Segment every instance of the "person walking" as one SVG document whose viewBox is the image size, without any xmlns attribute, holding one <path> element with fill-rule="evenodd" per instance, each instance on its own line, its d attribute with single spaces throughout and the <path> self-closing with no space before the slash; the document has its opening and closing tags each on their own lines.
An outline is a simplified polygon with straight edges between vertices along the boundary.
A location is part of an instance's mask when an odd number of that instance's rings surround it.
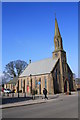
<svg viewBox="0 0 80 120">
<path fill-rule="evenodd" d="M 45 99 L 48 99 L 47 94 L 47 89 L 45 87 L 43 90 L 43 94 L 45 95 Z"/>
<path fill-rule="evenodd" d="M 35 89 L 33 89 L 32 92 L 32 98 L 34 101 L 35 97 Z"/>
</svg>

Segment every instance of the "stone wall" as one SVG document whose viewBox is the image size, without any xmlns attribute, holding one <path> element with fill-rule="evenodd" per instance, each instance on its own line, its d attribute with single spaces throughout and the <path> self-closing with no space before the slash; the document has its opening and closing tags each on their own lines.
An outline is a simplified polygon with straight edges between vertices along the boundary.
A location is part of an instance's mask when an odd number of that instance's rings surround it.
<svg viewBox="0 0 80 120">
<path fill-rule="evenodd" d="M 32 89 L 34 89 L 37 90 L 37 94 L 40 94 L 40 87 L 41 87 L 41 94 L 43 94 L 43 90 L 45 88 L 45 84 L 46 84 L 46 88 L 48 92 L 48 94 L 53 94 L 54 93 L 53 84 L 52 82 L 53 82 L 53 78 L 51 77 L 51 74 L 48 73 L 48 74 L 43 74 L 43 75 L 30 76 L 32 77 L 28 76 L 28 77 L 21 77 L 21 78 L 19 78 L 19 90 L 22 90 L 22 93 L 25 86 L 25 91 L 27 94 L 31 94 L 31 79 L 32 79 Z M 21 88 L 21 80 L 22 80 L 22 88 Z M 41 81 L 41 84 L 39 85 L 38 82 Z M 25 85 L 24 85 L 24 80 L 25 80 Z M 45 83 L 45 80 L 46 80 L 46 83 Z M 29 81 L 29 84 L 28 84 L 28 81 Z M 28 87 L 28 85 L 30 86 Z M 37 82 L 36 81 L 37 81 Z M 37 84 L 37 85 L 36 84 Z M 28 89 L 29 88 L 29 89 Z"/>
<path fill-rule="evenodd" d="M 54 68 L 52 73 L 53 81 L 54 92 L 55 94 L 61 92 L 61 81 L 60 68 L 60 62 L 59 59 L 55 67 L 56 68 Z"/>
</svg>

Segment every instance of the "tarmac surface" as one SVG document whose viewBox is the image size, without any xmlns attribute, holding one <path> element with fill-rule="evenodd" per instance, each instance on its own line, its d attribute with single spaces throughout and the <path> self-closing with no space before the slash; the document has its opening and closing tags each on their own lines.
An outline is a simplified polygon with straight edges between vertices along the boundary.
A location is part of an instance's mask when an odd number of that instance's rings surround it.
<svg viewBox="0 0 80 120">
<path fill-rule="evenodd" d="M 11 105 L 11 104 L 6 104 L 6 105 L 8 105 L 7 107 L 4 107 L 4 109 L 2 109 L 2 116 L 3 116 L 3 118 L 78 118 L 78 94 L 77 93 L 72 93 L 72 95 L 62 95 L 63 94 L 59 95 L 58 97 L 51 99 L 50 98 L 48 100 L 42 99 L 40 98 L 35 100 L 24 101 L 24 102 L 17 102 L 17 103 L 12 104 L 12 105 L 14 105 L 14 106 L 9 108 L 9 105 Z M 5 106 L 5 104 L 3 106 Z M 20 105 L 18 106 L 18 105 Z M 15 106 L 15 107 L 14 107 Z"/>
<path fill-rule="evenodd" d="M 5 109 L 3 108 L 8 108 L 12 107 L 21 106 L 33 104 L 45 103 L 45 100 L 44 102 L 45 99 L 41 99 L 44 97 L 42 95 L 38 96 L 37 94 L 35 97 L 35 99 L 32 99 L 32 96 L 22 97 L 17 98 L 19 97 L 15 97 L 11 98 L 13 97 L 8 97 L 4 96 L 2 99 L 2 105 L 1 103 L 0 108 Z M 58 93 L 57 95 L 50 95 L 48 96 L 48 100 L 55 99 L 59 97 Z"/>
<path fill-rule="evenodd" d="M 62 95 L 63 96 L 67 97 L 67 95 L 63 94 L 57 94 L 55 95 L 48 95 L 48 100 L 42 99 L 44 97 L 42 95 L 38 96 L 40 95 L 36 95 L 34 100 L 33 101 L 32 96 L 28 96 L 24 97 L 24 95 L 22 98 L 22 96 L 18 98 L 17 96 L 12 98 L 12 97 L 10 96 L 6 97 L 8 96 L 3 96 L 2 99 L 2 105 L 0 101 L 0 109 L 2 109 L 14 107 L 22 106 L 36 104 L 44 103 L 48 101 L 55 100 L 57 100 L 62 99 Z M 77 93 L 73 92 L 72 95 L 76 94 Z M 0 98 L 0 100 L 1 100 L 1 99 Z"/>
</svg>

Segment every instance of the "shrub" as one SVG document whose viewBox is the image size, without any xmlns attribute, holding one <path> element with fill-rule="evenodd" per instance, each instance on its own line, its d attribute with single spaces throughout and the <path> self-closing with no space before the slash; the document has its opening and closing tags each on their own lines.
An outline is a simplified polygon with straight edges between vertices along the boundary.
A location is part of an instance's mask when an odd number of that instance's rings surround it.
<svg viewBox="0 0 80 120">
<path fill-rule="evenodd" d="M 19 93 L 22 93 L 22 90 L 20 90 Z"/>
</svg>

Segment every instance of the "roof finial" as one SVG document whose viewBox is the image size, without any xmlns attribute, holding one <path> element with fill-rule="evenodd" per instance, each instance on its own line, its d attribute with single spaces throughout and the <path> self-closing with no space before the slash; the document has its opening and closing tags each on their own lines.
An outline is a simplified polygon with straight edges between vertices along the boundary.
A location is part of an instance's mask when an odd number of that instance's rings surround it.
<svg viewBox="0 0 80 120">
<path fill-rule="evenodd" d="M 61 36 L 60 33 L 57 21 L 56 16 L 56 12 L 55 15 L 55 36 Z"/>
<path fill-rule="evenodd" d="M 55 14 L 55 20 L 56 18 L 56 12 Z"/>
</svg>

